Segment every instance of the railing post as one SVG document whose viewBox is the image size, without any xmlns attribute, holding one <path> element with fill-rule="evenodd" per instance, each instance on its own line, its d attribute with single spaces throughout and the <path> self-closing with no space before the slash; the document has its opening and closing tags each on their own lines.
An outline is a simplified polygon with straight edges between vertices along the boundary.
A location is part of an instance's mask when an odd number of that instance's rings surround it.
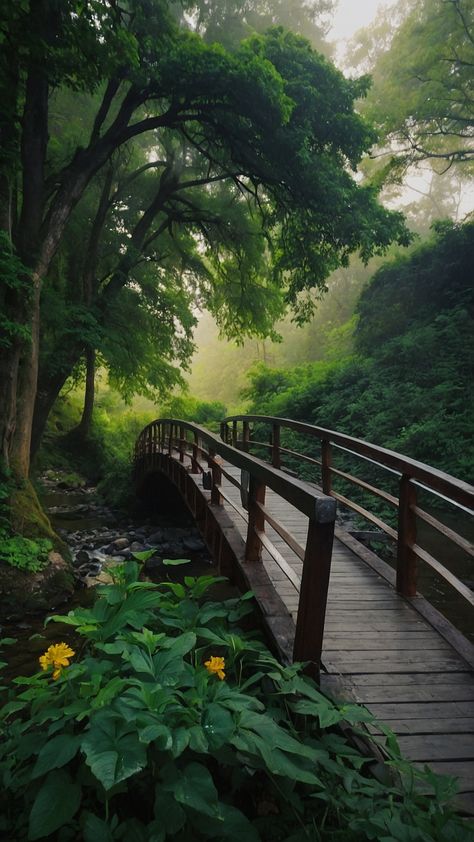
<svg viewBox="0 0 474 842">
<path fill-rule="evenodd" d="M 248 421 L 243 421 L 242 445 L 242 450 L 247 453 L 249 452 L 250 434 L 250 427 Z"/>
<path fill-rule="evenodd" d="M 150 457 L 153 451 L 153 430 L 151 425 L 150 425 L 148 430 L 147 441 L 147 455 Z"/>
<path fill-rule="evenodd" d="M 265 531 L 265 520 L 263 512 L 259 508 L 258 504 L 264 505 L 266 488 L 265 484 L 250 475 L 249 481 L 248 504 L 248 524 L 245 553 L 245 557 L 246 561 L 255 562 L 260 562 L 262 554 L 262 543 L 257 533 Z"/>
<path fill-rule="evenodd" d="M 220 486 L 222 479 L 222 473 L 220 467 L 215 460 L 216 452 L 210 448 L 209 451 L 208 464 L 210 464 L 212 475 L 211 503 L 218 505 L 222 505 L 222 498 L 217 486 Z"/>
<path fill-rule="evenodd" d="M 323 439 L 321 442 L 321 473 L 322 489 L 324 494 L 330 495 L 332 490 L 331 473 L 331 460 L 332 462 L 331 444 L 329 440 Z"/>
<path fill-rule="evenodd" d="M 316 500 L 315 517 L 310 519 L 304 559 L 296 627 L 293 655 L 294 661 L 310 661 L 305 671 L 315 679 L 319 680 L 321 658 L 330 572 L 336 510 L 336 501 L 326 498 Z"/>
<path fill-rule="evenodd" d="M 280 424 L 273 424 L 272 429 L 271 443 L 272 445 L 272 466 L 278 469 L 281 467 L 280 440 Z"/>
<path fill-rule="evenodd" d="M 193 436 L 192 452 L 191 463 L 191 473 L 199 473 L 198 455 L 198 435 L 196 431 L 194 431 Z"/>
<path fill-rule="evenodd" d="M 168 449 L 168 453 L 170 457 L 172 457 L 173 437 L 173 426 L 174 426 L 172 422 L 170 422 L 169 429 Z"/>
<path fill-rule="evenodd" d="M 238 436 L 237 425 L 237 421 L 233 421 L 232 428 L 232 445 L 233 447 L 237 447 L 237 440 Z"/>
<path fill-rule="evenodd" d="M 180 463 L 184 463 L 185 449 L 185 444 L 186 446 L 185 437 L 185 429 L 183 425 L 180 425 L 179 432 L 179 459 Z"/>
<path fill-rule="evenodd" d="M 413 509 L 416 504 L 416 488 L 408 475 L 403 475 L 400 480 L 399 495 L 398 530 L 397 567 L 396 586 L 398 593 L 406 597 L 412 597 L 416 596 L 417 560 L 412 548 L 416 543 L 416 515 Z"/>
</svg>

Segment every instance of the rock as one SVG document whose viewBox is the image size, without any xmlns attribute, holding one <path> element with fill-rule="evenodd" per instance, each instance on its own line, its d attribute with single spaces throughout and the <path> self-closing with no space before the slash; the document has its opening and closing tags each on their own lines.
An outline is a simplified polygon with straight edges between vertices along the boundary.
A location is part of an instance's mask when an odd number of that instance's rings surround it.
<svg viewBox="0 0 474 842">
<path fill-rule="evenodd" d="M 88 552 L 84 549 L 80 549 L 82 550 L 79 550 L 75 557 L 75 563 L 80 564 L 88 563 L 90 561 L 90 557 Z"/>
<path fill-rule="evenodd" d="M 162 543 L 165 539 L 165 535 L 163 530 L 156 530 L 158 531 L 154 532 L 148 536 L 148 543 L 152 545 Z"/>
<path fill-rule="evenodd" d="M 48 556 L 49 563 L 43 570 L 36 573 L 27 572 L 6 564 L 0 564 L 0 616 L 13 618 L 18 617 L 24 617 L 25 613 L 40 611 L 48 611 L 69 598 L 74 590 L 74 580 L 70 566 L 58 552 L 51 551 Z"/>
<path fill-rule="evenodd" d="M 159 569 L 163 567 L 163 558 L 159 556 L 154 556 L 146 560 L 144 566 L 144 570 L 148 573 L 155 572 Z"/>
<path fill-rule="evenodd" d="M 113 541 L 111 546 L 112 546 L 117 550 L 124 550 L 124 549 L 129 547 L 130 543 L 129 539 L 125 537 L 119 537 Z"/>
<path fill-rule="evenodd" d="M 136 541 L 133 541 L 129 548 L 130 552 L 141 552 L 145 550 L 145 549 L 144 545 Z"/>
<path fill-rule="evenodd" d="M 183 545 L 184 549 L 190 552 L 203 552 L 206 548 L 204 541 L 199 538 L 188 537 L 190 538 L 184 538 Z"/>
</svg>

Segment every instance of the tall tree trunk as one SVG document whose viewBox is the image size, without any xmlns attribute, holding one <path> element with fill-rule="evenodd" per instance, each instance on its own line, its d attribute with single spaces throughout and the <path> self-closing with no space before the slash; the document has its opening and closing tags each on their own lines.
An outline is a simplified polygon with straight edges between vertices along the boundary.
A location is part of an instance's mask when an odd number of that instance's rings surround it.
<svg viewBox="0 0 474 842">
<path fill-rule="evenodd" d="M 81 420 L 75 431 L 83 438 L 88 438 L 92 422 L 95 394 L 96 353 L 96 351 L 89 347 L 86 351 L 86 377 L 84 403 Z"/>
</svg>

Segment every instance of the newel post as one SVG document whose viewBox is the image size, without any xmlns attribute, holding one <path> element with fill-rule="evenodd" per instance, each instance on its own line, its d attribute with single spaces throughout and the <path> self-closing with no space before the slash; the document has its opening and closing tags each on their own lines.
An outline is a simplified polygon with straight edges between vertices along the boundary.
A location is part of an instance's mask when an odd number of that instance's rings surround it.
<svg viewBox="0 0 474 842">
<path fill-rule="evenodd" d="M 193 434 L 192 452 L 191 463 L 191 473 L 196 474 L 194 473 L 199 473 L 199 465 L 198 460 L 199 454 L 198 439 L 198 435 L 197 431 L 194 431 Z"/>
<path fill-rule="evenodd" d="M 264 515 L 258 504 L 264 506 L 266 488 L 265 484 L 250 474 L 249 482 L 248 501 L 248 524 L 245 553 L 245 561 L 256 562 L 261 561 L 262 551 L 262 543 L 259 536 L 265 529 L 265 520 Z"/>
<path fill-rule="evenodd" d="M 271 441 L 272 449 L 272 466 L 280 470 L 281 465 L 280 442 L 280 424 L 273 424 L 272 429 Z"/>
<path fill-rule="evenodd" d="M 336 501 L 329 498 L 320 498 L 315 501 L 315 513 L 309 522 L 300 593 L 293 654 L 294 661 L 310 661 L 305 671 L 315 679 L 319 680 L 321 658 L 330 572 L 336 510 Z"/>
<path fill-rule="evenodd" d="M 331 495 L 331 460 L 332 462 L 331 444 L 329 440 L 323 439 L 321 442 L 321 477 L 323 494 Z"/>
<path fill-rule="evenodd" d="M 403 475 L 400 480 L 399 493 L 398 532 L 397 563 L 396 586 L 398 593 L 406 597 L 416 596 L 417 560 L 413 548 L 416 543 L 416 515 L 414 511 L 416 504 L 416 488 L 409 476 Z"/>
<path fill-rule="evenodd" d="M 222 474 L 220 466 L 215 460 L 216 454 L 214 449 L 209 448 L 209 452 L 208 463 L 211 469 L 212 475 L 211 503 L 218 505 L 222 505 L 222 498 L 220 494 L 218 486 L 220 486 L 222 479 Z"/>
<path fill-rule="evenodd" d="M 242 451 L 249 453 L 250 433 L 250 427 L 248 421 L 243 421 L 242 445 Z"/>
</svg>

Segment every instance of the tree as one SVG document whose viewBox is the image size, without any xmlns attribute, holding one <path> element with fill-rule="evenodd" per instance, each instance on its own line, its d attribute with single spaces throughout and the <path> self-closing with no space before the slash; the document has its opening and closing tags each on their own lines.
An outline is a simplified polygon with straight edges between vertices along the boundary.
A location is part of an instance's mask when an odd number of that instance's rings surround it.
<svg viewBox="0 0 474 842">
<path fill-rule="evenodd" d="M 374 189 L 358 186 L 350 174 L 375 138 L 371 128 L 353 110 L 354 99 L 366 92 L 366 80 L 348 81 L 303 39 L 276 29 L 263 36 L 254 36 L 232 52 L 205 43 L 198 35 L 179 26 L 165 0 L 134 0 L 125 7 L 99 0 L 87 3 L 24 0 L 21 4 L 6 2 L 1 11 L 0 32 L 16 61 L 18 85 L 8 98 L 15 117 L 16 136 L 5 137 L 2 195 L 6 203 L 0 218 L 13 220 L 8 235 L 24 268 L 17 284 L 9 284 L 4 295 L 8 320 L 16 326 L 0 355 L 1 390 L 0 431 L 3 458 L 23 477 L 28 474 L 33 413 L 38 378 L 41 294 L 45 280 L 65 240 L 67 226 L 88 191 L 101 179 L 117 153 L 148 139 L 149 149 L 158 149 L 157 159 L 130 173 L 128 183 L 135 198 L 145 171 L 155 173 L 142 200 L 111 202 L 115 210 L 129 216 L 126 241 L 106 277 L 96 286 L 95 321 L 105 325 L 109 308 L 135 276 L 134 272 L 143 260 L 162 261 L 162 236 L 175 237 L 176 228 L 191 230 L 195 246 L 206 243 L 207 270 L 200 294 L 220 312 L 223 325 L 230 329 L 237 314 L 237 331 L 253 325 L 255 308 L 265 319 L 267 301 L 283 299 L 305 316 L 312 302 L 300 298 L 301 291 L 324 283 L 326 275 L 358 249 L 364 259 L 386 248 L 391 240 L 408 241 L 401 217 L 378 206 Z M 49 95 L 55 89 L 70 88 L 91 97 L 102 93 L 85 142 L 62 151 L 62 167 L 50 167 L 51 148 Z M 245 290 L 250 278 L 259 298 L 245 304 Z M 94 221 L 100 214 L 102 196 L 109 210 L 110 191 L 100 192 Z M 32 288 L 27 306 L 18 291 L 20 282 Z M 236 238 L 232 221 L 236 215 L 246 220 Z M 92 313 L 85 297 L 86 319 Z M 228 185 L 223 195 L 218 191 L 221 183 Z M 4 60 L 3 82 L 8 76 Z"/>
<path fill-rule="evenodd" d="M 437 172 L 442 172 L 454 164 L 460 166 L 466 175 L 471 172 L 474 153 L 474 112 L 472 96 L 472 78 L 474 66 L 474 8 L 469 0 L 401 0 L 381 16 L 373 27 L 358 34 L 351 48 L 351 63 L 370 71 L 373 77 L 373 86 L 363 111 L 375 122 L 380 134 L 384 161 L 390 156 L 386 171 L 400 175 L 411 165 L 428 160 Z"/>
</svg>

